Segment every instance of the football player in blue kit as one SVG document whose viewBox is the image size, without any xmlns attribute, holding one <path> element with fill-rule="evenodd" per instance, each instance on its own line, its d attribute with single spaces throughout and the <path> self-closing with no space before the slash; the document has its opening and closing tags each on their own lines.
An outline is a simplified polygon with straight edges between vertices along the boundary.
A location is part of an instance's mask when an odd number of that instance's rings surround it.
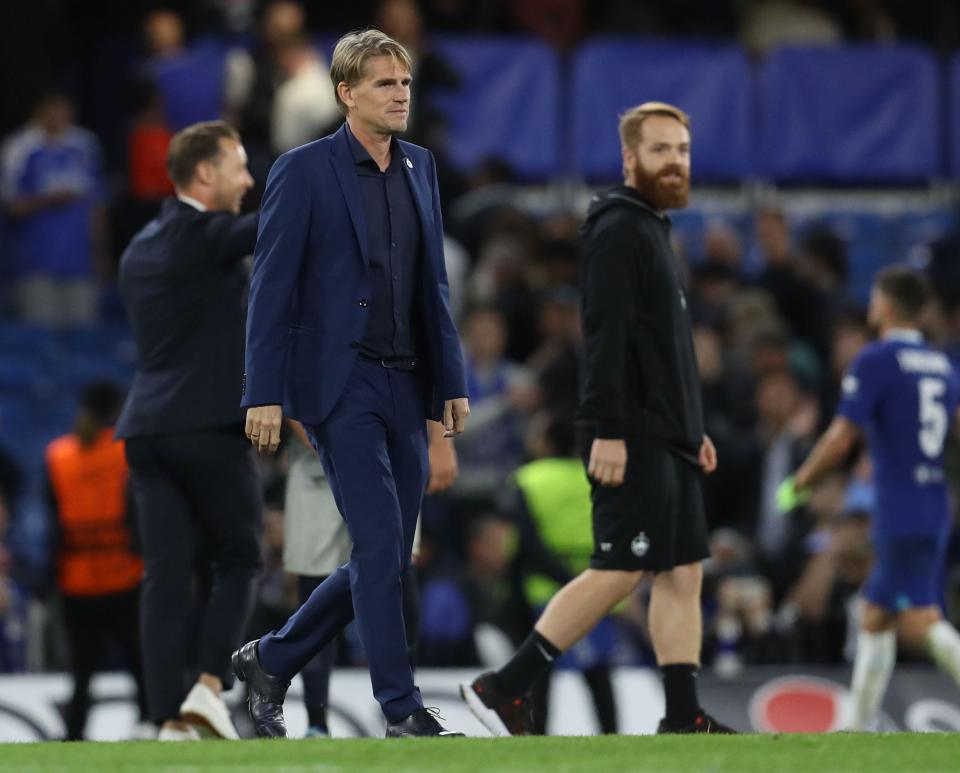
<svg viewBox="0 0 960 773">
<path fill-rule="evenodd" d="M 917 321 L 933 295 L 925 276 L 902 267 L 891 267 L 879 273 L 872 289 L 869 318 L 880 339 L 862 350 L 842 382 L 842 395 L 834 420 L 795 474 L 784 482 L 778 493 L 781 510 L 788 511 L 808 500 L 812 483 L 845 459 L 858 439 L 864 434 L 873 464 L 877 501 L 870 528 L 876 562 L 862 592 L 865 600 L 852 679 L 852 713 L 845 727 L 850 730 L 867 730 L 877 714 L 896 661 L 897 632 L 903 643 L 925 653 L 956 681 L 960 683 L 960 635 L 941 615 L 942 577 L 951 524 L 944 464 L 944 443 L 960 402 L 960 378 L 945 355 L 926 344 Z"/>
</svg>

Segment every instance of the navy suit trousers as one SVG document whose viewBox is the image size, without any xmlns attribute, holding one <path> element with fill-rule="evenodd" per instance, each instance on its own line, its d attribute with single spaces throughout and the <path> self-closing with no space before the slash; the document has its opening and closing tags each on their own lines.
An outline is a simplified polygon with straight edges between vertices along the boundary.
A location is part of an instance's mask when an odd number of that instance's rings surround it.
<svg viewBox="0 0 960 773">
<path fill-rule="evenodd" d="M 338 404 L 321 425 L 305 427 L 323 463 L 335 499 L 354 543 L 350 561 L 328 577 L 280 630 L 261 637 L 258 650 L 261 665 L 267 672 L 289 680 L 354 617 L 368 659 L 373 692 L 389 722 L 401 721 L 422 705 L 419 691 L 414 684 L 404 625 L 402 582 L 410 562 L 415 529 L 428 474 L 426 423 L 421 375 L 385 367 L 358 357 Z"/>
<path fill-rule="evenodd" d="M 179 718 L 179 707 L 198 671 L 219 676 L 227 687 L 234 681 L 229 658 L 242 639 L 255 602 L 256 583 L 261 566 L 262 516 L 261 486 L 253 450 L 239 428 L 231 431 L 205 431 L 128 439 L 125 446 L 138 513 L 145 568 L 141 600 L 142 653 L 151 717 L 157 724 Z M 210 579 L 209 593 L 199 593 L 195 573 Z M 198 606 L 201 615 L 190 614 Z"/>
</svg>

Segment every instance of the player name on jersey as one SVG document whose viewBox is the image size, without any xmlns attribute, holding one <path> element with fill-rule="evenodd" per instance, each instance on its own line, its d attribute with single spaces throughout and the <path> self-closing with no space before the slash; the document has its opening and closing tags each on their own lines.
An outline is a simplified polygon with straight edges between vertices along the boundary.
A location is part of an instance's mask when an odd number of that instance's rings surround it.
<svg viewBox="0 0 960 773">
<path fill-rule="evenodd" d="M 896 352 L 896 358 L 903 372 L 931 374 L 946 376 L 951 373 L 951 366 L 947 357 L 941 352 L 928 350 L 903 348 Z"/>
</svg>

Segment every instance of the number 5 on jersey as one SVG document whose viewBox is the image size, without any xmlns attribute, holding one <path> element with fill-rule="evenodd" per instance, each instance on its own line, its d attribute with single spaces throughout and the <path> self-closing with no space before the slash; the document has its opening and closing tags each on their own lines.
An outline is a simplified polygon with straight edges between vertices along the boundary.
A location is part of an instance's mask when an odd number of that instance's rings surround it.
<svg viewBox="0 0 960 773">
<path fill-rule="evenodd" d="M 941 455 L 948 427 L 948 421 L 947 412 L 942 400 L 946 390 L 946 384 L 943 379 L 926 377 L 918 380 L 919 396 L 919 418 L 920 422 L 919 437 L 920 450 L 929 458 L 934 459 Z"/>
</svg>

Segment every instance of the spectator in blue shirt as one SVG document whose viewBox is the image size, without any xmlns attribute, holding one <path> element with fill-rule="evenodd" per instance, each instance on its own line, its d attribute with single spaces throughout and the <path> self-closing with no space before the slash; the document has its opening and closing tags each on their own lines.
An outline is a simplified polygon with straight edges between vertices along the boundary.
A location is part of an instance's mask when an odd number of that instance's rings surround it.
<svg viewBox="0 0 960 773">
<path fill-rule="evenodd" d="M 144 20 L 143 31 L 148 56 L 143 66 L 143 76 L 155 85 L 162 96 L 166 122 L 174 132 L 196 123 L 220 119 L 223 112 L 225 92 L 225 67 L 228 48 L 215 38 L 199 38 L 187 44 L 183 21 L 176 12 L 166 9 L 152 11 Z"/>
<path fill-rule="evenodd" d="M 59 326 L 92 322 L 97 317 L 99 300 L 94 268 L 105 268 L 105 216 L 101 148 L 94 134 L 74 125 L 74 107 L 69 98 L 61 92 L 49 92 L 40 99 L 28 124 L 9 138 L 0 153 L 3 199 L 12 222 L 11 237 L 20 314 L 25 321 Z"/>
<path fill-rule="evenodd" d="M 461 474 L 454 489 L 457 496 L 495 497 L 508 476 L 523 460 L 523 444 L 525 416 L 537 403 L 538 395 L 535 382 L 530 371 L 506 358 L 507 328 L 503 313 L 494 304 L 477 304 L 466 312 L 462 325 L 462 331 L 467 387 L 471 400 L 471 416 L 478 416 L 477 426 L 464 431 L 456 442 Z"/>
</svg>

